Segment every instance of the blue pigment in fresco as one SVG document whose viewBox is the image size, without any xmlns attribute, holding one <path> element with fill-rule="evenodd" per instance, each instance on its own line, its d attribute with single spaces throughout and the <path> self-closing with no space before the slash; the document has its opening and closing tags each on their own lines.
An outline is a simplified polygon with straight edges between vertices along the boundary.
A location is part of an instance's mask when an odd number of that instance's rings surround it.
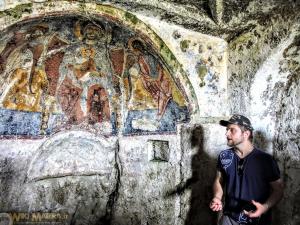
<svg viewBox="0 0 300 225">
<path fill-rule="evenodd" d="M 113 112 L 111 115 L 110 121 L 112 125 L 112 135 L 116 135 L 118 131 L 116 124 L 116 114 Z"/>
<path fill-rule="evenodd" d="M 160 120 L 155 120 L 157 117 L 157 110 L 153 109 L 153 110 L 148 109 L 143 111 L 137 110 L 129 111 L 125 124 L 123 134 L 127 135 L 134 134 L 147 134 L 165 132 L 176 132 L 176 126 L 178 122 L 188 122 L 190 118 L 187 107 L 180 107 L 177 103 L 172 100 L 170 100 L 168 104 L 165 112 L 163 116 Z M 152 122 L 152 120 L 154 125 L 156 121 L 158 125 L 157 129 L 153 130 L 141 129 L 132 127 L 135 120 L 146 120 Z"/>
<path fill-rule="evenodd" d="M 64 119 L 64 115 L 62 114 L 50 114 L 48 124 L 48 128 L 46 130 L 46 134 L 48 135 L 54 132 L 54 128 L 55 128 L 57 124 L 62 123 L 62 122 Z"/>
<path fill-rule="evenodd" d="M 1 108 L 3 109 L 0 109 L 0 135 L 24 135 L 37 136 L 40 134 L 41 120 L 41 113 L 37 112 L 28 112 L 12 110 L 5 109 Z"/>
<path fill-rule="evenodd" d="M 87 18 L 76 16 L 50 17 L 26 22 L 12 27 L 3 34 L 3 48 L 0 52 L 1 63 L 0 74 L 4 77 L 0 95 L 1 99 L 0 118 L 0 136 L 4 138 L 16 135 L 22 135 L 28 137 L 41 137 L 61 131 L 72 129 L 76 130 L 81 129 L 105 135 L 116 135 L 120 133 L 127 135 L 174 133 L 178 123 L 189 122 L 188 102 L 182 90 L 178 87 L 169 70 L 158 53 L 144 35 L 137 34 L 134 29 L 124 27 L 122 23 L 114 22 L 109 18 L 100 17 L 92 21 Z M 38 65 L 33 64 L 32 59 L 38 61 Z M 212 83 L 216 78 L 211 77 Z"/>
<path fill-rule="evenodd" d="M 49 135 L 54 133 L 55 132 L 60 130 L 59 124 L 61 124 L 65 123 L 65 118 L 64 114 L 55 113 L 51 113 L 53 114 L 50 114 L 48 123 L 48 127 L 46 130 L 46 134 Z M 116 118 L 115 113 L 112 113 L 110 120 L 111 124 L 112 124 L 112 128 L 111 135 L 116 135 L 118 130 L 116 126 Z"/>
</svg>

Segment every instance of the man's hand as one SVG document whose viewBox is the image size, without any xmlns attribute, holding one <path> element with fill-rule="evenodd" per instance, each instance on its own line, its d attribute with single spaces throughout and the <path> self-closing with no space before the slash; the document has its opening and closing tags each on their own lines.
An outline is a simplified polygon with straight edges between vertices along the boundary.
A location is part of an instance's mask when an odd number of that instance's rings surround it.
<svg viewBox="0 0 300 225">
<path fill-rule="evenodd" d="M 212 210 L 213 211 L 219 211 L 223 209 L 221 208 L 223 208 L 221 199 L 220 199 L 216 197 L 214 197 L 210 203 L 210 207 Z"/>
<path fill-rule="evenodd" d="M 268 205 L 266 204 L 262 204 L 253 200 L 252 199 L 252 203 L 256 208 L 256 210 L 254 211 L 245 211 L 244 209 L 244 212 L 248 217 L 253 218 L 257 218 L 259 217 L 269 209 Z"/>
</svg>

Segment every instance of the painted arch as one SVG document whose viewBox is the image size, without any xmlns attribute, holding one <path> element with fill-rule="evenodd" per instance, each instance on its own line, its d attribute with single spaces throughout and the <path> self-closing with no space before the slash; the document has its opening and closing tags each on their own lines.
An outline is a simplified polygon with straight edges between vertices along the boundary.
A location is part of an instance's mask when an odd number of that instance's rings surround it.
<svg viewBox="0 0 300 225">
<path fill-rule="evenodd" d="M 188 80 L 173 55 L 158 36 L 148 27 L 133 15 L 110 6 L 87 4 L 85 11 L 91 12 L 88 17 L 81 13 L 80 5 L 75 4 L 68 6 L 69 10 L 63 13 L 64 3 L 58 2 L 54 9 L 45 7 L 45 14 L 35 18 L 20 20 L 4 29 L 0 45 L 0 72 L 1 76 L 0 103 L 0 134 L 9 136 L 13 135 L 36 136 L 49 135 L 57 131 L 76 128 L 88 130 L 103 134 L 113 135 L 119 132 L 125 135 L 137 134 L 175 132 L 177 122 L 186 122 L 190 119 L 192 92 Z"/>
</svg>

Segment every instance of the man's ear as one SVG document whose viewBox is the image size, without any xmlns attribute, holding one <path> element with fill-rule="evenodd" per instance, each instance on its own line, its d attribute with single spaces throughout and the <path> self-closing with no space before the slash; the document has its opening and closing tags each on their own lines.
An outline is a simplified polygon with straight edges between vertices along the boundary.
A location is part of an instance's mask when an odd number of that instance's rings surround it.
<svg viewBox="0 0 300 225">
<path fill-rule="evenodd" d="M 242 133 L 246 136 L 244 137 L 248 137 L 248 140 L 249 138 L 251 134 L 252 133 L 248 130 L 246 130 Z"/>
</svg>

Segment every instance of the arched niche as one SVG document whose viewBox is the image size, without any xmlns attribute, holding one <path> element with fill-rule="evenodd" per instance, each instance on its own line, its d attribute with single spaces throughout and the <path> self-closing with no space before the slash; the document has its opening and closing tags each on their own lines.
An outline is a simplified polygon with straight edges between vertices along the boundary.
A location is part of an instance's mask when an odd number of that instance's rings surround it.
<svg viewBox="0 0 300 225">
<path fill-rule="evenodd" d="M 176 132 L 176 123 L 189 121 L 191 114 L 197 110 L 197 101 L 193 101 L 193 90 L 186 75 L 172 53 L 164 43 L 148 26 L 131 14 L 111 6 L 95 4 L 88 4 L 67 3 L 58 1 L 54 4 L 43 3 L 43 11 L 40 4 L 31 4 L 31 14 L 5 25 L 1 42 L 1 75 L 0 106 L 1 122 L 0 135 L 5 136 L 11 136 L 20 135 L 30 137 L 37 137 L 54 133 L 58 131 L 72 129 L 84 129 L 106 135 L 115 135 L 120 132 L 124 135 Z"/>
</svg>

